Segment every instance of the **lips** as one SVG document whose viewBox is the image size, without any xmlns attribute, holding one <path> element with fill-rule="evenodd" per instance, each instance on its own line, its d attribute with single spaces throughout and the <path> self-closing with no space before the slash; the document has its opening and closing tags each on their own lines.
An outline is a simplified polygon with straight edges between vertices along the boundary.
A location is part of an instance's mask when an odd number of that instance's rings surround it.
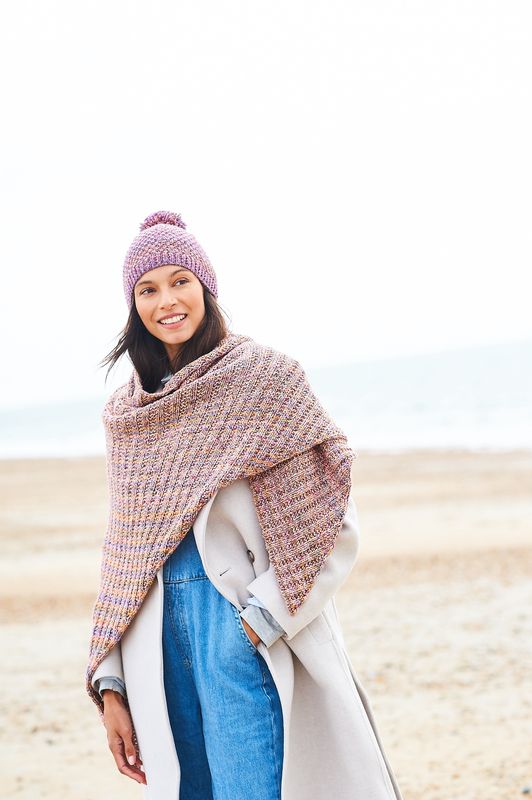
<svg viewBox="0 0 532 800">
<path fill-rule="evenodd" d="M 187 314 L 181 313 L 177 313 L 179 314 L 174 313 L 166 316 L 157 321 L 161 324 L 168 326 L 179 324 L 179 323 L 184 321 L 187 317 Z M 176 317 L 181 317 L 181 319 L 177 319 L 170 323 L 164 320 L 169 320 Z"/>
</svg>

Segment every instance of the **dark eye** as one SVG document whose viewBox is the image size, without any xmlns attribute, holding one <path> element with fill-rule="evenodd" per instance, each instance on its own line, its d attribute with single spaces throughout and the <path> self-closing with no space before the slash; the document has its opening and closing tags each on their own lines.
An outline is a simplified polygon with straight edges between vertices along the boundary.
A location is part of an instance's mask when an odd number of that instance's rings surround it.
<svg viewBox="0 0 532 800">
<path fill-rule="evenodd" d="M 182 281 L 182 282 L 187 283 L 188 281 L 188 279 L 184 278 L 180 278 L 175 281 L 175 285 L 176 284 Z M 141 290 L 139 294 L 141 295 L 149 291 L 151 292 L 152 291 L 150 287 L 145 288 L 147 289 Z"/>
</svg>

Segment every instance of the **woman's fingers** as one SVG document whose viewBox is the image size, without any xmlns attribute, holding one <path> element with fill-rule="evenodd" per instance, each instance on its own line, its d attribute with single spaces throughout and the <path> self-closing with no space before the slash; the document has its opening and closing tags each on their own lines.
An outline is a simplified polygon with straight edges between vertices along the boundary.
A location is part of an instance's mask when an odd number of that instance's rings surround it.
<svg viewBox="0 0 532 800">
<path fill-rule="evenodd" d="M 140 759 L 135 758 L 135 764 L 131 765 L 127 761 L 124 741 L 118 733 L 109 738 L 109 745 L 119 771 L 123 774 L 131 778 L 139 783 L 147 784 L 145 774 L 140 768 Z"/>
<path fill-rule="evenodd" d="M 122 697 L 117 693 L 110 694 L 110 690 L 103 691 L 104 697 L 110 695 L 108 699 L 104 699 L 104 721 L 107 732 L 108 744 L 114 758 L 119 771 L 140 783 L 147 784 L 145 773 L 141 768 L 142 762 L 134 741 L 134 729 L 130 713 Z"/>
</svg>

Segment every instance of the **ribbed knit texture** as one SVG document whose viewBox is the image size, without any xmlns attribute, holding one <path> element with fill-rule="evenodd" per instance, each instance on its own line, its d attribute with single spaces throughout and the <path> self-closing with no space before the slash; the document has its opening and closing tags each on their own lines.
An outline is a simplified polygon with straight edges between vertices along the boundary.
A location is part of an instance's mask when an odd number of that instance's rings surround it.
<svg viewBox="0 0 532 800">
<path fill-rule="evenodd" d="M 306 598 L 335 543 L 346 512 L 351 484 L 351 466 L 357 455 L 348 445 L 346 437 L 318 401 L 299 362 L 244 335 L 230 333 L 212 350 L 189 363 L 170 378 L 164 388 L 154 393 L 145 392 L 135 369 L 127 383 L 112 393 L 102 413 L 106 437 L 110 512 L 102 552 L 100 589 L 93 610 L 93 628 L 86 678 L 88 692 L 103 718 L 103 702 L 90 683 L 95 670 L 111 648 L 118 642 L 139 609 L 160 567 L 191 528 L 200 510 L 219 489 L 241 478 L 248 478 L 265 545 L 289 614 L 294 614 Z"/>
</svg>

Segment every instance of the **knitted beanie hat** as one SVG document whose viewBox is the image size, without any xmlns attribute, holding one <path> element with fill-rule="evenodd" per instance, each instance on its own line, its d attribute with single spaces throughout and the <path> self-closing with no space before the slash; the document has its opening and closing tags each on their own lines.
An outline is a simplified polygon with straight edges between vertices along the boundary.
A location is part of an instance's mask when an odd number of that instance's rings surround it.
<svg viewBox="0 0 532 800">
<path fill-rule="evenodd" d="M 218 293 L 216 274 L 205 252 L 192 234 L 186 231 L 186 225 L 179 214 L 168 211 L 158 211 L 148 216 L 140 225 L 140 232 L 129 247 L 123 266 L 123 286 L 129 310 L 133 303 L 132 293 L 136 282 L 142 274 L 154 268 L 168 264 L 176 264 L 192 271 L 216 298 Z"/>
</svg>

